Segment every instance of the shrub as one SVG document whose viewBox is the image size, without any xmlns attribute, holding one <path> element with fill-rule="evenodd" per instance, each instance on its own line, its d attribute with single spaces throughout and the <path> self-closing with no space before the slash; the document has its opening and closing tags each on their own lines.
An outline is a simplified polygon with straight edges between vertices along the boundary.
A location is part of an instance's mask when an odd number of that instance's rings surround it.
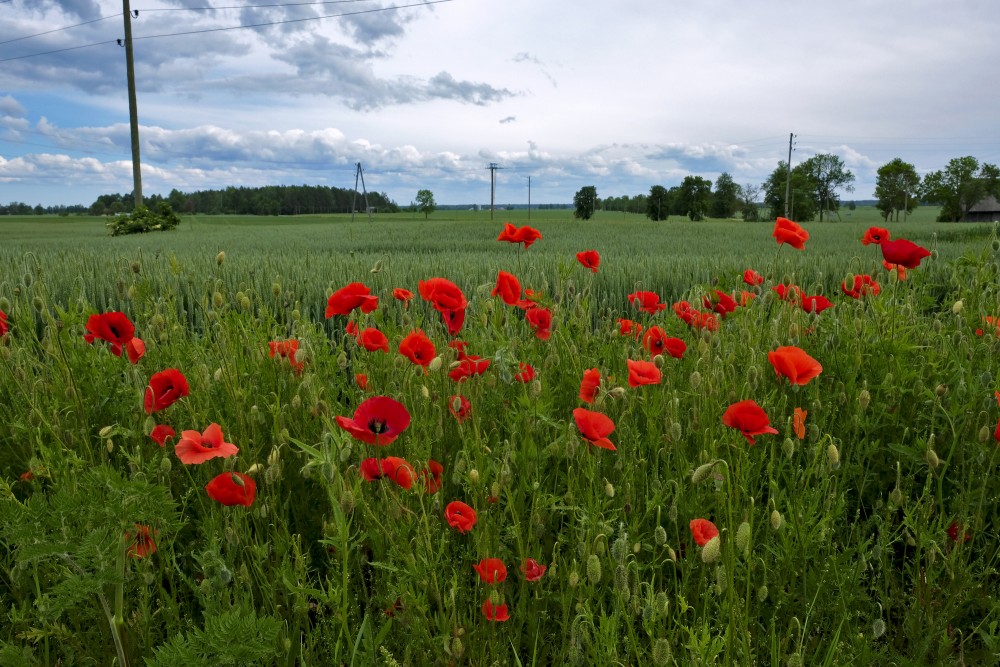
<svg viewBox="0 0 1000 667">
<path fill-rule="evenodd" d="M 130 213 L 123 213 L 114 217 L 107 225 L 112 236 L 141 233 L 152 231 L 165 231 L 173 229 L 180 223 L 180 219 L 167 202 L 162 201 L 157 203 L 154 211 L 150 211 L 146 206 L 138 206 Z"/>
</svg>

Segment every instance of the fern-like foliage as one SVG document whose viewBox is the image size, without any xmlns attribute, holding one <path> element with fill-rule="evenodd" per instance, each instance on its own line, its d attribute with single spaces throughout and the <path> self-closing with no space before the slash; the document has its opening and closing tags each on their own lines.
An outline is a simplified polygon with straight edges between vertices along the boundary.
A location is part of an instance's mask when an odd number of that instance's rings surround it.
<svg viewBox="0 0 1000 667">
<path fill-rule="evenodd" d="M 154 657 L 146 660 L 147 667 L 188 667 L 195 664 L 226 665 L 274 665 L 281 651 L 277 641 L 282 627 L 281 621 L 269 616 L 258 617 L 253 610 L 238 607 L 206 620 L 204 629 L 198 629 L 178 635 L 154 650 Z"/>
</svg>

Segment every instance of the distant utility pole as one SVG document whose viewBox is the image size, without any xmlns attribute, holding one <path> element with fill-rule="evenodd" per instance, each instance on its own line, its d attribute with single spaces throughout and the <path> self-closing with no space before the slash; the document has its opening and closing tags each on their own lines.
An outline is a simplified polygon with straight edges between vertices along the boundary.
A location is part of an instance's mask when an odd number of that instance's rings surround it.
<svg viewBox="0 0 1000 667">
<path fill-rule="evenodd" d="M 491 171 L 491 192 L 490 215 L 490 220 L 493 220 L 494 213 L 495 191 L 495 174 L 496 170 L 504 168 L 495 163 L 490 163 L 487 168 Z"/>
<path fill-rule="evenodd" d="M 530 217 L 531 210 L 531 179 L 530 174 L 527 178 L 528 182 L 528 219 L 530 222 L 531 216 Z"/>
<path fill-rule="evenodd" d="M 130 123 L 131 145 L 134 187 L 133 192 L 136 207 L 143 206 L 140 159 L 139 134 L 132 39 L 131 22 L 133 16 L 128 0 L 123 0 L 124 32 L 125 36 L 124 43 L 126 54 L 127 76 Z M 139 16 L 137 11 L 134 16 Z"/>
<path fill-rule="evenodd" d="M 790 199 L 790 195 L 791 161 L 791 157 L 793 145 L 794 134 L 790 132 L 786 180 L 785 203 L 785 218 L 791 218 Z"/>
<path fill-rule="evenodd" d="M 352 202 L 352 223 L 354 220 L 354 216 L 356 209 L 358 190 L 358 179 L 360 178 L 364 202 L 370 223 L 372 221 L 371 208 L 370 208 L 363 178 L 363 171 L 361 163 L 359 161 L 356 165 L 356 179 L 354 191 L 354 198 Z"/>
</svg>

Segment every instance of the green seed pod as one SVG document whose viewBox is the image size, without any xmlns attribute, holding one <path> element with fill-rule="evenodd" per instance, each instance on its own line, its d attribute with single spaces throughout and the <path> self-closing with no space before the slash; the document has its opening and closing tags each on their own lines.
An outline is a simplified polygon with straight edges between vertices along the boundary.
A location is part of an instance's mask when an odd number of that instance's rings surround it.
<svg viewBox="0 0 1000 667">
<path fill-rule="evenodd" d="M 989 439 L 991 434 L 989 426 L 983 426 L 980 430 L 978 435 L 978 439 L 980 443 L 986 443 Z"/>
<path fill-rule="evenodd" d="M 212 303 L 215 309 L 220 309 L 224 305 L 225 301 L 223 294 L 217 291 L 212 294 Z"/>
<path fill-rule="evenodd" d="M 782 444 L 782 452 L 787 458 L 791 459 L 795 452 L 795 445 L 794 441 L 790 438 L 785 438 Z"/>
<path fill-rule="evenodd" d="M 163 475 L 169 475 L 172 469 L 172 459 L 168 456 L 164 456 L 161 460 L 159 466 L 160 473 Z"/>
<path fill-rule="evenodd" d="M 885 622 L 880 618 L 874 621 L 872 625 L 873 638 L 878 639 L 882 637 L 885 633 L 887 628 Z"/>
<path fill-rule="evenodd" d="M 628 573 L 626 567 L 623 565 L 617 565 L 615 571 L 615 589 L 623 599 L 630 597 L 630 593 L 628 579 Z"/>
<path fill-rule="evenodd" d="M 783 523 L 783 517 L 776 509 L 771 511 L 770 518 L 770 524 L 774 530 L 779 530 Z"/>
<path fill-rule="evenodd" d="M 714 460 L 707 463 L 703 464 L 696 468 L 692 474 L 692 484 L 699 484 L 707 479 L 710 475 L 717 462 Z"/>
<path fill-rule="evenodd" d="M 668 640 L 664 638 L 659 638 L 654 642 L 653 653 L 653 662 L 656 667 L 662 667 L 671 663 L 672 659 L 672 651 Z"/>
<path fill-rule="evenodd" d="M 465 649 L 462 641 L 460 637 L 456 636 L 451 638 L 450 647 L 450 655 L 456 659 L 461 659 Z"/>
<path fill-rule="evenodd" d="M 928 449 L 926 453 L 926 459 L 928 464 L 930 468 L 935 469 L 940 465 L 940 461 L 938 456 L 933 449 Z"/>
<path fill-rule="evenodd" d="M 575 588 L 579 583 L 580 576 L 579 576 L 578 572 L 574 571 L 569 574 L 568 580 L 568 584 L 571 588 Z"/>
<path fill-rule="evenodd" d="M 867 389 L 862 389 L 858 396 L 859 405 L 862 411 L 867 410 L 871 400 L 871 396 Z"/>
<path fill-rule="evenodd" d="M 696 370 L 690 374 L 689 379 L 690 384 L 693 389 L 697 389 L 701 386 L 702 378 L 701 373 Z"/>
<path fill-rule="evenodd" d="M 428 366 L 428 370 L 431 372 L 436 372 L 440 370 L 442 366 L 443 362 L 442 357 L 439 355 L 434 357 L 431 361 Z"/>
<path fill-rule="evenodd" d="M 347 356 L 345 351 L 341 350 L 337 357 L 337 364 L 341 371 L 346 370 L 348 363 Z"/>
<path fill-rule="evenodd" d="M 654 531 L 654 541 L 656 545 L 661 547 L 665 545 L 667 540 L 667 535 L 666 531 L 663 527 L 658 525 Z"/>
<path fill-rule="evenodd" d="M 828 463 L 833 470 L 837 469 L 840 465 L 840 454 L 838 449 L 835 444 L 831 443 L 827 448 L 827 455 Z"/>
<path fill-rule="evenodd" d="M 613 498 L 615 495 L 615 489 L 614 485 L 610 482 L 606 482 L 604 489 L 605 493 L 608 498 Z"/>
<path fill-rule="evenodd" d="M 762 585 L 757 592 L 757 598 L 759 602 L 763 602 L 767 600 L 768 596 L 768 588 L 766 585 Z"/>
<path fill-rule="evenodd" d="M 897 506 L 903 505 L 904 498 L 903 493 L 897 485 L 890 493 L 889 498 L 892 503 Z"/>
<path fill-rule="evenodd" d="M 476 485 L 480 482 L 480 475 L 477 469 L 471 469 L 468 474 L 468 479 L 471 484 Z"/>
<path fill-rule="evenodd" d="M 666 617 L 669 612 L 669 597 L 666 592 L 660 591 L 662 592 L 657 593 L 655 600 L 656 608 L 660 615 Z"/>
<path fill-rule="evenodd" d="M 272 294 L 275 298 L 280 298 L 282 291 L 282 287 L 280 283 L 277 282 L 273 283 L 271 288 Z"/>
<path fill-rule="evenodd" d="M 599 583 L 602 577 L 602 567 L 599 557 L 595 554 L 591 554 L 588 558 L 586 565 L 586 571 L 588 579 L 594 586 Z"/>
</svg>

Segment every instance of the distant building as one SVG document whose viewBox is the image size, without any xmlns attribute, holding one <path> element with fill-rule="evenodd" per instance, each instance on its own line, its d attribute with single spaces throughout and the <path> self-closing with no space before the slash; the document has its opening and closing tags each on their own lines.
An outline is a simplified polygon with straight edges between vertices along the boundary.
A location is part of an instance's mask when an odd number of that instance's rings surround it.
<svg viewBox="0 0 1000 667">
<path fill-rule="evenodd" d="M 1000 222 L 1000 203 L 997 198 L 991 195 L 986 195 L 969 210 L 963 221 L 968 222 Z"/>
</svg>

